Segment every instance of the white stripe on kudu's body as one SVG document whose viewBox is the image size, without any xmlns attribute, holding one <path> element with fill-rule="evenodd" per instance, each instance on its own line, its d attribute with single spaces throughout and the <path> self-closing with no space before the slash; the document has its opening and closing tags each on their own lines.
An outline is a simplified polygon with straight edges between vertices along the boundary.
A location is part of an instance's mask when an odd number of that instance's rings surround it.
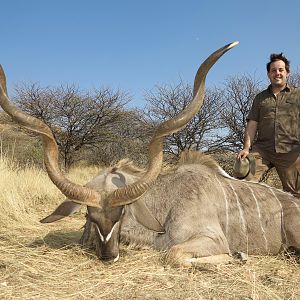
<svg viewBox="0 0 300 300">
<path fill-rule="evenodd" d="M 277 202 L 280 208 L 280 211 L 282 223 L 283 223 L 284 215 L 284 213 L 282 205 L 274 191 L 274 189 L 270 187 L 269 189 L 272 194 L 274 198 Z M 287 235 L 286 233 L 285 228 L 286 227 L 282 226 L 283 237 L 284 241 L 287 241 Z"/>
<path fill-rule="evenodd" d="M 227 194 L 222 184 L 216 175 L 215 178 L 221 188 L 221 189 L 223 193 L 225 204 L 225 209 L 226 221 L 226 225 L 225 230 L 226 234 L 228 234 L 229 218 L 229 210 L 228 206 L 229 207 L 228 203 Z"/>
<path fill-rule="evenodd" d="M 239 200 L 239 198 L 237 194 L 234 189 L 234 188 L 230 182 L 229 181 L 229 185 L 233 192 L 236 200 L 236 204 L 238 208 L 240 217 L 240 221 L 242 229 L 246 237 L 247 235 L 247 230 L 246 221 L 244 216 L 244 212 L 242 208 L 241 204 Z"/>
<path fill-rule="evenodd" d="M 300 212 L 300 206 L 298 202 L 297 204 L 294 200 L 293 202 L 298 212 Z"/>
<path fill-rule="evenodd" d="M 266 233 L 262 223 L 262 217 L 260 208 L 258 200 L 253 189 L 249 186 L 248 185 L 249 190 L 250 190 L 254 200 L 256 204 L 257 211 L 258 217 L 260 224 L 261 229 L 263 234 L 263 237 L 265 241 L 265 248 L 268 253 L 268 241 L 266 237 Z"/>
</svg>

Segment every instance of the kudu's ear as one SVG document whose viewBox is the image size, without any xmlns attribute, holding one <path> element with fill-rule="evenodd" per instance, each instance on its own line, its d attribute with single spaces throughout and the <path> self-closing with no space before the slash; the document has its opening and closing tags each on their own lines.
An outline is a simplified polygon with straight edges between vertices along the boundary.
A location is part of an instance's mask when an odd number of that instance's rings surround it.
<svg viewBox="0 0 300 300">
<path fill-rule="evenodd" d="M 81 205 L 70 200 L 66 200 L 60 204 L 55 210 L 54 212 L 45 218 L 39 221 L 42 223 L 51 223 L 61 219 L 72 214 L 76 212 L 80 209 Z"/>
<path fill-rule="evenodd" d="M 136 221 L 148 229 L 161 233 L 165 233 L 165 231 L 163 227 L 160 223 L 152 214 L 146 205 L 144 201 L 145 200 L 140 199 L 127 206 L 128 210 L 129 209 Z"/>
</svg>

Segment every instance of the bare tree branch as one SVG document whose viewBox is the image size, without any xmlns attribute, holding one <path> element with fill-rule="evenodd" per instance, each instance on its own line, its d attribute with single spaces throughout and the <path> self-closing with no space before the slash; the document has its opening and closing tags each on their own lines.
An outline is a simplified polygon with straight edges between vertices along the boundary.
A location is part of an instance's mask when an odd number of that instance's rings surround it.
<svg viewBox="0 0 300 300">
<path fill-rule="evenodd" d="M 216 89 L 207 89 L 203 106 L 201 110 L 183 130 L 166 138 L 165 151 L 173 156 L 177 156 L 183 149 L 190 149 L 206 151 L 214 142 L 214 138 L 221 120 L 218 119 L 220 108 L 221 93 Z M 173 117 L 185 108 L 191 100 L 193 91 L 191 86 L 180 81 L 177 85 L 158 85 L 151 91 L 146 94 L 145 98 L 147 102 L 147 105 L 144 111 L 150 128 L 154 128 L 155 124 Z"/>
</svg>

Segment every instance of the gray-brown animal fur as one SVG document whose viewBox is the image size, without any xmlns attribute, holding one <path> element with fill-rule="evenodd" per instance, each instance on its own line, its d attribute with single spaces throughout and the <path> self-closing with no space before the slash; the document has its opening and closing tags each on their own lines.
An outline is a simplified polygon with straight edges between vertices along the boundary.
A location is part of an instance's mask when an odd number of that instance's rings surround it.
<svg viewBox="0 0 300 300">
<path fill-rule="evenodd" d="M 226 261 L 231 260 L 231 254 L 236 253 L 274 255 L 287 248 L 300 249 L 300 199 L 282 191 L 263 184 L 236 180 L 225 173 L 213 159 L 198 152 L 184 152 L 178 167 L 159 176 L 154 186 L 138 200 L 144 201 L 151 212 L 163 226 L 166 233 L 162 234 L 151 231 L 138 223 L 132 215 L 129 204 L 126 208 L 126 212 L 122 222 L 121 231 L 121 237 L 123 242 L 144 247 L 144 246 L 160 250 L 168 250 L 168 260 L 177 265 L 189 266 L 201 263 Z M 137 179 L 139 172 L 133 170 L 131 165 L 123 161 L 119 165 L 100 173 L 88 185 L 96 189 L 112 189 L 112 178 L 118 177 L 125 184 Z M 91 244 L 93 237 L 93 229 L 90 225 L 88 220 L 86 229 L 82 239 L 83 244 Z M 105 182 L 107 186 L 100 186 Z"/>
</svg>

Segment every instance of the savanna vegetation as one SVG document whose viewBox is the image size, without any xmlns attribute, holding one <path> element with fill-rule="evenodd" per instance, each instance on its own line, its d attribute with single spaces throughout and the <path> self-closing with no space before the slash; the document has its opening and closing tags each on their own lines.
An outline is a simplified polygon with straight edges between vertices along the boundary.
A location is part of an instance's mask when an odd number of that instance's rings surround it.
<svg viewBox="0 0 300 300">
<path fill-rule="evenodd" d="M 300 282 L 299 260 L 295 257 L 280 255 L 273 257 L 251 256 L 247 262 L 190 269 L 171 269 L 164 261 L 164 254 L 147 249 L 139 250 L 122 245 L 120 260 L 114 264 L 107 264 L 98 260 L 93 251 L 81 248 L 78 243 L 85 220 L 85 207 L 72 216 L 52 224 L 40 224 L 39 220 L 49 214 L 64 197 L 48 178 L 43 166 L 43 155 L 39 139 L 14 123 L 5 114 L 1 113 L 0 135 L 1 139 L 0 164 L 0 299 L 253 299 L 300 299 Z M 145 109 L 129 108 L 130 97 L 126 92 L 101 89 L 91 92 L 83 92 L 73 86 L 64 86 L 57 88 L 44 88 L 34 85 L 18 87 L 13 99 L 23 109 L 45 121 L 52 128 L 60 150 L 62 171 L 74 182 L 84 184 L 104 167 L 125 157 L 130 158 L 142 165 L 147 163 L 147 145 L 156 124 L 175 115 L 186 106 L 192 95 L 192 87 L 180 81 L 177 85 L 159 85 L 145 95 Z M 180 152 L 186 148 L 203 151 L 215 156 L 227 172 L 231 173 L 235 152 L 241 148 L 246 117 L 254 94 L 262 88 L 262 83 L 253 76 L 245 75 L 227 78 L 222 88 L 207 88 L 204 107 L 185 129 L 167 138 L 165 145 L 165 155 L 166 165 L 175 162 Z M 280 187 L 276 174 L 271 172 L 266 180 L 269 184 Z M 292 85 L 299 85 L 299 74 L 294 74 L 291 79 Z"/>
<path fill-rule="evenodd" d="M 201 269 L 179 269 L 171 268 L 164 263 L 164 253 L 146 249 L 140 250 L 122 246 L 120 260 L 114 264 L 106 264 L 98 260 L 93 251 L 81 248 L 78 244 L 84 222 L 85 208 L 71 217 L 52 224 L 40 224 L 39 220 L 44 217 L 64 198 L 50 181 L 44 171 L 34 166 L 20 167 L 3 155 L 0 160 L 1 191 L 0 210 L 0 299 L 193 299 L 299 299 L 300 295 L 299 282 L 300 278 L 299 263 L 295 257 L 286 257 L 282 255 L 271 257 L 252 256 L 245 264 L 236 263 L 228 265 L 209 266 Z M 100 170 L 95 167 L 71 168 L 67 176 L 76 182 L 83 184 Z"/>
</svg>

